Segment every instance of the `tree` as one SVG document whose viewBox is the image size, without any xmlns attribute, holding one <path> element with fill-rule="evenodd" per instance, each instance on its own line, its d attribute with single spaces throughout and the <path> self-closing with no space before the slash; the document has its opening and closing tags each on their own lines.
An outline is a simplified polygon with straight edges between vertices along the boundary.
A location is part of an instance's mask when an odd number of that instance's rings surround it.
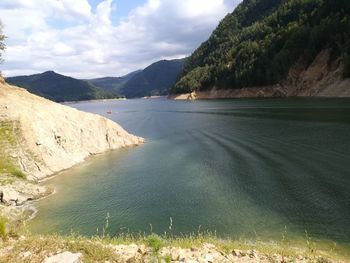
<svg viewBox="0 0 350 263">
<path fill-rule="evenodd" d="M 5 50 L 6 47 L 4 41 L 6 37 L 3 33 L 2 28 L 3 30 L 3 25 L 1 21 L 0 22 L 0 64 L 3 60 L 2 55 L 4 50 Z"/>
<path fill-rule="evenodd" d="M 171 92 L 178 93 L 194 90 L 206 90 L 213 87 L 222 88 L 231 88 L 252 87 L 277 84 L 285 81 L 292 66 L 299 62 L 305 67 L 309 66 L 321 50 L 330 49 L 332 53 L 332 59 L 343 57 L 344 69 L 344 77 L 350 77 L 350 0 L 244 0 L 235 10 L 223 19 L 208 40 L 201 45 L 186 61 L 183 71 Z"/>
</svg>

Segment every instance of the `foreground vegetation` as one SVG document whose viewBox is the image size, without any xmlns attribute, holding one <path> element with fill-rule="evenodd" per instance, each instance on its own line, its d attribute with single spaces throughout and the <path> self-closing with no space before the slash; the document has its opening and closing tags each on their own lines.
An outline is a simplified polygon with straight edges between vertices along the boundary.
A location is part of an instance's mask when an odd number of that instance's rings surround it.
<svg viewBox="0 0 350 263">
<path fill-rule="evenodd" d="M 208 40 L 201 45 L 185 62 L 184 69 L 181 77 L 172 90 L 173 93 L 185 93 L 197 90 L 205 90 L 213 87 L 226 88 L 234 88 L 269 85 L 280 83 L 285 81 L 290 68 L 297 62 L 306 69 L 322 49 L 331 49 L 333 59 L 341 57 L 344 65 L 343 77 L 350 77 L 350 2 L 345 0 L 245 0 L 232 13 L 226 16 Z"/>
<path fill-rule="evenodd" d="M 231 256 L 232 260 L 236 259 L 242 262 L 293 262 L 346 262 L 350 259 L 349 251 L 333 243 L 319 243 L 311 239 L 307 234 L 300 244 L 287 239 L 284 232 L 279 242 L 270 242 L 238 240 L 222 239 L 211 233 L 200 233 L 184 236 L 177 236 L 166 234 L 160 236 L 156 234 L 139 234 L 135 235 L 129 234 L 123 234 L 112 237 L 107 234 L 108 223 L 102 234 L 91 237 L 84 236 L 73 233 L 67 236 L 57 235 L 32 235 L 24 225 L 14 225 L 4 218 L 0 218 L 0 233 L 1 239 L 0 262 L 41 262 L 46 258 L 65 251 L 76 253 L 81 253 L 84 262 L 140 262 L 132 255 L 137 254 L 145 262 L 169 262 L 174 261 L 174 253 L 179 253 L 179 257 L 186 256 L 184 253 L 200 252 L 206 250 L 209 254 L 218 253 L 225 256 Z M 130 256 L 130 261 L 126 260 Z"/>
<path fill-rule="evenodd" d="M 0 174 L 9 174 L 19 178 L 25 179 L 25 174 L 21 170 L 16 163 L 15 157 L 10 157 L 11 153 L 11 149 L 15 147 L 18 142 L 17 140 L 22 137 L 20 135 L 20 130 L 19 123 L 11 121 L 3 120 L 5 121 L 0 121 Z"/>
</svg>

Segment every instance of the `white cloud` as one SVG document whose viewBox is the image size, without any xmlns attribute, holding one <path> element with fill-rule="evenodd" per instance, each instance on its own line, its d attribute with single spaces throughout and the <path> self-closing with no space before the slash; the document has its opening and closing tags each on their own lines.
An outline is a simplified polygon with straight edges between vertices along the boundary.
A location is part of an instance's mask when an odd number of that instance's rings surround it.
<svg viewBox="0 0 350 263">
<path fill-rule="evenodd" d="M 5 25 L 4 31 L 8 38 L 7 44 L 8 48 L 5 54 L 5 62 L 2 66 L 5 75 L 30 74 L 47 70 L 54 70 L 58 72 L 76 77 L 87 78 L 111 75 L 118 76 L 146 66 L 160 59 L 169 59 L 182 57 L 191 53 L 202 41 L 206 40 L 218 23 L 227 13 L 232 11 L 236 4 L 228 0 L 148 0 L 145 4 L 134 9 L 118 25 L 113 25 L 110 18 L 114 5 L 118 6 L 118 0 L 102 0 L 94 11 L 86 0 L 31 0 L 0 0 L 0 17 Z"/>
</svg>

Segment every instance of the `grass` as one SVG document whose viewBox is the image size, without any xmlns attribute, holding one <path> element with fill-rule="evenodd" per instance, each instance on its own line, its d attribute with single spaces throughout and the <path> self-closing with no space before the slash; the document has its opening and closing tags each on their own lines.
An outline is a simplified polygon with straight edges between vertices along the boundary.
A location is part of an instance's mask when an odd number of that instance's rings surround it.
<svg viewBox="0 0 350 263">
<path fill-rule="evenodd" d="M 6 234 L 6 228 L 1 226 L 6 226 L 7 222 L 0 220 L 0 236 L 3 228 L 4 237 L 17 237 L 12 243 L 10 238 L 2 244 L 4 247 L 8 246 L 12 248 L 10 253 L 0 254 L 0 262 L 42 262 L 49 255 L 53 255 L 60 252 L 67 251 L 75 253 L 82 253 L 84 262 L 119 262 L 120 260 L 113 247 L 115 245 L 143 244 L 152 249 L 152 256 L 167 262 L 171 261 L 170 255 L 162 257 L 158 254 L 162 247 L 199 248 L 208 243 L 215 245 L 219 251 L 230 253 L 234 250 L 255 250 L 264 255 L 271 258 L 271 262 L 275 261 L 274 255 L 281 255 L 283 260 L 288 257 L 288 262 L 294 262 L 300 256 L 307 259 L 307 262 L 324 263 L 328 263 L 330 259 L 342 262 L 348 262 L 350 257 L 346 252 L 346 248 L 334 246 L 330 243 L 321 245 L 307 234 L 300 244 L 286 239 L 286 233 L 283 233 L 281 242 L 268 242 L 241 240 L 223 239 L 210 232 L 179 236 L 166 234 L 162 235 L 140 233 L 135 235 L 131 234 L 122 234 L 112 237 L 107 234 L 96 236 L 88 237 L 72 233 L 66 237 L 58 234 L 48 235 L 36 235 L 32 234 L 24 227 L 21 228 L 17 226 L 15 231 L 10 231 Z M 31 257 L 26 261 L 23 257 L 23 253 L 27 251 L 31 252 Z M 7 225 L 8 229 L 14 229 L 14 228 Z M 27 238 L 18 238 L 23 235 Z"/>
<path fill-rule="evenodd" d="M 26 175 L 16 166 L 10 158 L 5 157 L 0 154 L 0 175 L 1 173 L 6 174 L 10 174 L 18 178 L 22 179 L 26 179 Z"/>
<path fill-rule="evenodd" d="M 5 241 L 7 238 L 7 231 L 6 227 L 8 222 L 7 218 L 1 216 L 0 219 L 0 236 L 3 241 Z"/>
<path fill-rule="evenodd" d="M 150 234 L 146 239 L 146 244 L 153 249 L 154 252 L 158 252 L 164 245 L 162 244 L 164 243 L 162 238 L 156 234 Z"/>
<path fill-rule="evenodd" d="M 17 140 L 16 136 L 20 135 L 20 131 L 19 127 L 18 122 L 10 121 L 0 121 L 0 143 L 6 143 L 11 145 L 12 146 L 16 145 L 17 141 Z"/>
<path fill-rule="evenodd" d="M 65 237 L 57 235 L 53 235 L 49 236 L 28 236 L 24 239 L 20 240 L 13 244 L 11 244 L 12 248 L 11 253 L 0 255 L 0 262 L 41 262 L 49 255 L 55 254 L 59 252 L 68 251 L 75 253 L 82 253 L 84 257 L 84 262 L 104 262 L 108 260 L 111 262 L 119 262 L 119 257 L 114 252 L 113 248 L 106 246 L 98 242 L 94 242 L 88 238 L 79 236 L 71 236 Z M 23 259 L 23 253 L 28 251 L 32 253 L 29 259 Z"/>
<path fill-rule="evenodd" d="M 18 178 L 22 179 L 26 179 L 26 176 L 16 164 L 16 158 L 9 157 L 8 151 L 9 152 L 16 147 L 18 143 L 18 139 L 20 138 L 21 134 L 18 122 L 14 121 L 0 121 L 0 173 L 6 174 L 10 174 Z"/>
</svg>

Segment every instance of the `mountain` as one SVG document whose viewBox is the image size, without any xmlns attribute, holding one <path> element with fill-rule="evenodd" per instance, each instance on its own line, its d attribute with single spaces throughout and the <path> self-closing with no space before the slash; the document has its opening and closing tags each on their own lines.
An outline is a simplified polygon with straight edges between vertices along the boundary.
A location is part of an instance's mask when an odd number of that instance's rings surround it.
<svg viewBox="0 0 350 263">
<path fill-rule="evenodd" d="M 176 60 L 163 60 L 155 63 L 142 70 L 135 71 L 121 77 L 108 77 L 85 80 L 81 80 L 59 74 L 53 71 L 49 71 L 39 74 L 24 76 L 19 76 L 6 78 L 6 82 L 10 84 L 22 87 L 35 94 L 57 102 L 66 101 L 74 101 L 111 98 L 122 96 L 130 98 L 147 96 L 152 95 L 156 95 L 167 94 L 170 87 L 174 85 L 178 76 L 182 70 L 184 59 Z"/>
<path fill-rule="evenodd" d="M 134 76 L 142 71 L 143 70 L 138 70 L 121 77 L 107 77 L 92 79 L 90 79 L 84 80 L 108 92 L 110 92 L 114 94 L 119 94 L 120 90 L 126 83 L 128 81 Z"/>
<path fill-rule="evenodd" d="M 152 64 L 140 72 L 131 77 L 123 86 L 120 90 L 120 94 L 125 96 L 129 98 L 141 97 L 153 95 L 163 95 L 168 94 L 169 87 L 173 86 L 176 81 L 178 76 L 182 70 L 185 59 L 178 59 L 174 60 L 163 60 Z"/>
<path fill-rule="evenodd" d="M 142 144 L 144 140 L 129 133 L 116 123 L 99 115 L 83 112 L 67 106 L 53 102 L 30 93 L 24 89 L 9 85 L 0 79 L 0 175 L 13 172 L 17 176 L 27 175 L 32 180 L 40 179 L 84 161 L 87 157 L 110 150 Z"/>
<path fill-rule="evenodd" d="M 52 71 L 48 71 L 43 73 L 33 75 L 12 77 L 6 78 L 6 82 L 10 84 L 22 87 L 35 94 L 57 102 L 66 101 L 76 101 L 83 100 L 100 99 L 111 98 L 115 97 L 115 96 L 100 89 L 92 84 L 85 81 L 76 79 L 59 74 Z"/>
<path fill-rule="evenodd" d="M 172 93 L 183 93 L 223 89 L 239 89 L 252 87 L 258 91 L 260 87 L 269 87 L 273 95 L 275 89 L 280 89 L 279 95 L 294 96 L 312 96 L 320 94 L 332 94 L 330 86 L 338 81 L 350 77 L 350 0 L 244 0 L 235 10 L 223 19 L 207 41 L 203 43 L 185 62 L 184 69 L 175 85 L 171 89 Z"/>
</svg>

